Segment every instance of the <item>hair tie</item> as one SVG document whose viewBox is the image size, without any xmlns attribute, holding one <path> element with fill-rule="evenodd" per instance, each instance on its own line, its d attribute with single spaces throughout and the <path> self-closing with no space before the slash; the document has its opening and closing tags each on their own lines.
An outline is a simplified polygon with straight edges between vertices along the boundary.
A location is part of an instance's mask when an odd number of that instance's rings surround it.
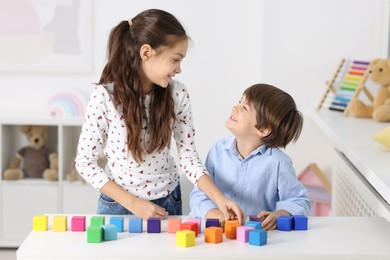
<svg viewBox="0 0 390 260">
<path fill-rule="evenodd" d="M 129 19 L 128 21 L 130 28 L 133 24 L 132 19 Z"/>
</svg>

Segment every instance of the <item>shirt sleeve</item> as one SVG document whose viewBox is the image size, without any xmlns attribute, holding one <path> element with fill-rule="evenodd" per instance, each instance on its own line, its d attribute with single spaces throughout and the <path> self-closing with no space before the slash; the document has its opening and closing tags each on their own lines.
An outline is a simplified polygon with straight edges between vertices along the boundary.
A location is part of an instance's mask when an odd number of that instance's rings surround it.
<svg viewBox="0 0 390 260">
<path fill-rule="evenodd" d="M 175 121 L 173 129 L 174 133 L 174 137 L 177 148 L 180 167 L 183 172 L 194 185 L 196 185 L 198 181 L 203 175 L 208 174 L 202 163 L 195 146 L 195 130 L 193 124 L 193 122 L 190 99 L 188 91 L 184 85 L 176 82 L 173 88 L 173 95 L 175 102 L 176 121 Z"/>
<path fill-rule="evenodd" d="M 97 190 L 100 190 L 103 185 L 109 181 L 109 177 L 98 164 L 99 155 L 103 153 L 103 148 L 105 144 L 107 128 L 109 119 L 107 117 L 108 113 L 107 104 L 112 101 L 106 89 L 102 86 L 96 86 L 90 97 L 86 110 L 85 117 L 80 134 L 75 162 L 76 162 L 75 166 L 80 175 Z"/>
<path fill-rule="evenodd" d="M 299 181 L 296 176 L 295 170 L 293 166 L 291 161 L 281 161 L 279 167 L 280 171 L 279 173 L 278 188 L 278 192 L 280 200 L 276 204 L 276 210 L 280 210 L 282 209 L 288 211 L 292 215 L 307 215 L 311 207 L 311 202 L 308 196 L 306 189 Z"/>
<path fill-rule="evenodd" d="M 196 187 L 195 186 L 190 195 L 190 205 L 191 211 L 189 215 L 193 217 L 197 217 L 204 218 L 208 212 L 210 210 L 214 208 L 218 208 L 216 204 L 210 199 L 208 198 L 206 194 Z M 213 181 L 215 182 L 214 165 L 213 167 L 214 160 L 214 156 L 213 155 L 215 150 L 215 146 L 213 146 L 209 152 L 206 159 L 206 163 L 205 164 L 209 174 Z"/>
</svg>

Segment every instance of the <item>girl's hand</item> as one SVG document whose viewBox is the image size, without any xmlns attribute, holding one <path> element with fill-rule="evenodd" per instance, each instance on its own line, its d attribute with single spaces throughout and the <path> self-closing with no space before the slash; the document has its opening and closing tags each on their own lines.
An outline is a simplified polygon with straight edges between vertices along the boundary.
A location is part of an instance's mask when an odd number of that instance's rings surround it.
<svg viewBox="0 0 390 260">
<path fill-rule="evenodd" d="M 265 230 L 273 230 L 277 228 L 277 218 L 280 216 L 290 216 L 292 215 L 288 212 L 284 210 L 277 210 L 279 211 L 272 212 L 264 211 L 260 212 L 257 216 L 258 218 L 262 218 L 263 216 L 264 220 L 262 222 L 262 228 Z"/>
<path fill-rule="evenodd" d="M 140 198 L 136 198 L 132 203 L 130 211 L 137 216 L 141 217 L 145 220 L 149 219 L 150 218 L 162 218 L 167 215 L 168 215 L 168 212 L 163 208 L 147 200 L 142 199 Z"/>
<path fill-rule="evenodd" d="M 235 219 L 237 218 L 238 221 L 241 225 L 245 219 L 245 215 L 242 211 L 238 204 L 231 200 L 223 196 L 224 197 L 216 202 L 216 203 L 219 209 L 223 214 L 225 219 L 225 221 Z"/>
</svg>

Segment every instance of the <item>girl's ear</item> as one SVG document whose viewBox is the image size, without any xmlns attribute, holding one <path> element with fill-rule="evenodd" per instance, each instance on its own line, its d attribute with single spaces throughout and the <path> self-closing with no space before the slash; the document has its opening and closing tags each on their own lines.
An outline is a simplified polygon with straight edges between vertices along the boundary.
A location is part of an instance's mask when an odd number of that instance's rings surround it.
<svg viewBox="0 0 390 260">
<path fill-rule="evenodd" d="M 267 136 L 272 132 L 270 128 L 262 128 L 257 130 L 257 134 L 258 134 L 260 138 L 263 138 Z"/>
<path fill-rule="evenodd" d="M 152 47 L 148 44 L 145 44 L 141 46 L 140 51 L 140 56 L 143 61 L 144 61 L 151 57 L 151 56 L 153 52 L 153 51 Z"/>
</svg>

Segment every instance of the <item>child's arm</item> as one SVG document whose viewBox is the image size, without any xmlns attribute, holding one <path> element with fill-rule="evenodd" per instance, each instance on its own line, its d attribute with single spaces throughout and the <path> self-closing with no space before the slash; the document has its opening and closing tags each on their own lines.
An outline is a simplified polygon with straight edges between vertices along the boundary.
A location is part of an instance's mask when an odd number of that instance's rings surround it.
<svg viewBox="0 0 390 260">
<path fill-rule="evenodd" d="M 288 211 L 284 210 L 278 210 L 273 212 L 265 211 L 260 212 L 257 216 L 259 218 L 264 218 L 264 220 L 262 222 L 262 229 L 267 230 L 273 230 L 277 228 L 277 218 L 280 216 L 291 216 L 291 215 Z"/>
<path fill-rule="evenodd" d="M 135 196 L 124 190 L 114 182 L 110 181 L 103 185 L 100 191 L 114 200 L 126 208 L 130 211 L 137 216 L 141 217 L 145 220 L 152 217 L 158 218 L 162 218 L 168 214 L 165 209 L 147 200 L 142 199 Z"/>
</svg>

